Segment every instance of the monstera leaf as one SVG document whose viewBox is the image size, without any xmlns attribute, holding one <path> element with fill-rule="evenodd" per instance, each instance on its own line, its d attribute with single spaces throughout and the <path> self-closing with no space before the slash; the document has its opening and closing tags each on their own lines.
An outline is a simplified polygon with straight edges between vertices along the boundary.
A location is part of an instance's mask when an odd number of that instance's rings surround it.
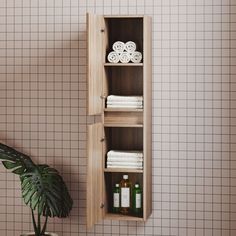
<svg viewBox="0 0 236 236">
<path fill-rule="evenodd" d="M 17 151 L 10 147 L 0 143 L 0 159 L 5 167 L 7 169 L 11 170 L 15 174 L 19 175 L 21 182 L 22 194 L 25 204 L 31 208 L 32 213 L 32 217 L 36 236 L 44 235 L 46 229 L 47 221 L 47 217 L 67 217 L 72 207 L 73 202 L 70 196 L 66 186 L 62 178 L 56 169 L 51 168 L 47 165 L 37 165 L 32 161 L 30 157 L 24 154 Z M 41 215 L 45 216 L 46 220 L 43 228 L 41 228 L 40 217 Z M 38 226 L 36 222 L 33 211 L 37 211 L 38 215 Z"/>
<path fill-rule="evenodd" d="M 34 169 L 27 171 L 23 174 L 21 176 L 22 195 L 24 200 L 25 204 L 30 206 L 31 209 L 35 210 L 37 209 L 39 214 L 41 215 L 53 217 L 67 217 L 72 207 L 72 200 L 69 194 L 65 184 L 62 178 L 59 174 L 57 170 L 51 168 L 47 165 L 37 165 Z"/>
<path fill-rule="evenodd" d="M 0 144 L 0 158 L 2 161 L 2 162 L 6 169 L 11 169 L 13 173 L 20 175 L 22 174 L 28 169 L 34 168 L 35 164 L 32 161 L 30 157 L 24 154 L 19 152 L 8 146 L 1 143 Z"/>
</svg>

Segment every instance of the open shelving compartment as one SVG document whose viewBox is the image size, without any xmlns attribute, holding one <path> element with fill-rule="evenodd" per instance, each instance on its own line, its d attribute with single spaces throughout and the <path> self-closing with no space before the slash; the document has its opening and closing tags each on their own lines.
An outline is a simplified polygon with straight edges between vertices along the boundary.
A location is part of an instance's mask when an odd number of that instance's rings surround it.
<svg viewBox="0 0 236 236">
<path fill-rule="evenodd" d="M 123 17 L 122 17 L 105 16 L 104 19 L 106 35 L 107 42 L 106 49 L 106 55 L 105 53 L 106 57 L 111 50 L 112 52 L 112 44 L 119 40 L 125 43 L 129 41 L 132 41 L 136 43 L 137 47 L 137 51 L 143 53 L 143 16 Z M 136 63 L 135 63 L 128 63 L 124 65 L 135 65 Z M 115 65 L 120 65 L 123 63 L 118 63 Z M 108 66 L 111 63 L 107 63 Z M 141 64 L 143 63 L 138 63 L 136 64 Z M 107 62 L 107 59 L 104 61 Z"/>
<path fill-rule="evenodd" d="M 118 214 L 112 212 L 112 203 L 113 201 L 112 190 L 115 184 L 120 182 L 122 178 L 123 174 L 128 174 L 130 180 L 132 184 L 139 183 L 142 188 L 143 184 L 143 169 L 107 168 L 106 164 L 107 162 L 107 152 L 111 150 L 118 150 L 122 151 L 131 150 L 143 151 L 143 129 L 139 127 L 140 128 L 134 127 L 105 127 L 104 129 L 105 137 L 103 149 L 104 176 L 105 182 L 105 202 L 105 219 L 117 219 L 126 220 L 124 219 L 133 220 L 143 220 L 142 215 L 138 217 L 133 215 L 132 212 L 127 215 Z"/>
<path fill-rule="evenodd" d="M 151 115 L 152 105 L 151 94 L 152 90 L 151 83 L 151 21 L 150 17 L 144 16 L 101 16 L 88 14 L 87 18 L 88 24 L 88 89 L 88 115 L 101 115 L 101 122 L 88 125 L 88 167 L 87 190 L 87 226 L 90 228 L 101 219 L 120 220 L 145 221 L 150 216 L 152 209 L 152 178 L 151 157 L 152 149 L 151 126 L 152 117 Z M 128 174 L 130 179 L 134 184 L 138 181 L 143 191 L 143 212 L 141 216 L 116 214 L 112 213 L 112 189 L 115 183 L 120 182 L 124 173 Z M 143 169 L 113 168 L 106 168 L 106 155 L 109 150 L 141 150 L 143 153 Z M 118 63 L 116 64 L 107 62 L 107 55 L 112 49 L 112 44 L 117 41 L 132 41 L 136 43 L 138 51 L 142 53 L 143 59 L 140 63 Z M 143 108 L 134 109 L 132 108 L 106 108 L 106 99 L 108 95 L 133 96 L 143 96 Z"/>
<path fill-rule="evenodd" d="M 104 77 L 105 83 L 107 90 L 107 95 L 134 96 L 143 96 L 143 67 L 129 67 L 117 66 L 115 67 L 105 67 L 105 73 Z M 104 99 L 104 122 L 106 125 L 119 124 L 134 125 L 141 126 L 143 123 L 143 109 L 139 108 L 140 109 L 134 108 L 106 108 L 106 99 Z"/>
<path fill-rule="evenodd" d="M 134 150 L 138 151 L 143 152 L 143 128 L 141 127 L 116 127 L 112 126 L 114 127 L 105 127 L 104 130 L 105 131 L 104 142 L 105 144 L 103 149 L 104 155 L 104 171 L 106 172 L 110 172 L 115 171 L 113 172 L 117 172 L 120 170 L 111 169 L 111 167 L 108 171 L 106 164 L 107 158 L 107 152 L 111 150 L 127 151 Z M 143 170 L 136 170 L 128 169 L 126 170 L 122 169 L 121 172 L 132 172 L 143 173 Z"/>
<path fill-rule="evenodd" d="M 128 214 L 127 215 L 123 215 L 118 213 L 113 213 L 112 210 L 112 197 L 113 199 L 112 192 L 113 188 L 115 184 L 120 182 L 122 178 L 123 174 L 128 174 L 129 178 L 132 184 L 139 183 L 142 189 L 143 187 L 143 175 L 142 173 L 138 173 L 126 171 L 127 172 L 107 172 L 103 175 L 105 175 L 105 190 L 106 196 L 105 198 L 107 203 L 106 206 L 105 215 L 105 219 L 130 220 L 139 221 L 143 221 L 143 214 L 137 216 L 132 213 L 132 211 Z"/>
</svg>

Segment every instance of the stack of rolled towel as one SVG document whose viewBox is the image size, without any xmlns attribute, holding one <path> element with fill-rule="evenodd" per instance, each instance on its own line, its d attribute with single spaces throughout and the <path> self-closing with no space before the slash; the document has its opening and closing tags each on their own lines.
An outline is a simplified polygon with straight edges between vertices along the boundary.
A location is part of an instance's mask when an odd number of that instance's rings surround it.
<svg viewBox="0 0 236 236">
<path fill-rule="evenodd" d="M 109 53 L 107 58 L 110 63 L 119 63 L 117 62 L 126 63 L 132 62 L 135 63 L 140 63 L 142 59 L 142 53 L 137 51 L 136 50 L 137 47 L 135 42 L 129 41 L 125 43 L 120 41 L 119 41 L 118 41 L 114 43 L 112 47 L 113 51 Z"/>
<path fill-rule="evenodd" d="M 124 151 L 110 150 L 107 154 L 107 168 L 112 168 L 139 169 L 143 169 L 143 153 L 140 151 Z"/>
<path fill-rule="evenodd" d="M 109 95 L 107 98 L 107 108 L 127 108 L 142 109 L 143 107 L 143 96 L 123 96 L 113 95 Z"/>
</svg>

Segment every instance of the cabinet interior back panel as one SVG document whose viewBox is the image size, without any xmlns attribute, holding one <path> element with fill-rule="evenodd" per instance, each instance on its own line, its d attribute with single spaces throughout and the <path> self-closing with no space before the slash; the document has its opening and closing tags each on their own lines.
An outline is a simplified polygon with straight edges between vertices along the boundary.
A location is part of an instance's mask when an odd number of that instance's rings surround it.
<svg viewBox="0 0 236 236">
<path fill-rule="evenodd" d="M 112 46 L 114 42 L 119 41 L 126 42 L 131 40 L 135 42 L 137 46 L 137 50 L 141 52 L 143 51 L 143 19 L 141 18 L 105 18 L 106 25 L 108 32 L 109 37 L 108 40 L 108 51 L 112 49 Z"/>
<path fill-rule="evenodd" d="M 109 150 L 113 149 L 114 150 L 142 150 L 143 148 L 143 129 L 141 128 L 126 128 L 128 127 L 122 128 L 117 128 L 113 127 L 111 128 L 105 128 L 105 131 L 107 146 Z"/>
<path fill-rule="evenodd" d="M 141 67 L 123 66 L 125 67 L 119 66 L 115 66 L 113 67 L 107 67 L 105 68 L 106 72 L 106 79 L 108 86 L 109 90 L 109 94 L 116 95 L 126 95 L 124 96 L 133 95 L 139 95 L 139 96 L 143 95 L 143 78 L 142 74 L 143 72 L 143 68 Z"/>
</svg>

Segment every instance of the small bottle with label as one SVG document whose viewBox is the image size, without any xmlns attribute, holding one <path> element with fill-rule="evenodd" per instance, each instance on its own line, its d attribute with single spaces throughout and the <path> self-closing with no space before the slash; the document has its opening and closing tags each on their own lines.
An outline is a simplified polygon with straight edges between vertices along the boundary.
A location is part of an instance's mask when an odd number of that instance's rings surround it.
<svg viewBox="0 0 236 236">
<path fill-rule="evenodd" d="M 120 211 L 120 188 L 119 184 L 115 184 L 115 186 L 113 190 L 113 212 L 115 213 L 119 213 Z"/>
<path fill-rule="evenodd" d="M 130 213 L 131 205 L 131 193 L 132 185 L 128 178 L 128 175 L 123 175 L 123 178 L 121 182 L 120 181 L 121 197 L 121 208 L 120 212 L 123 214 L 127 214 Z"/>
<path fill-rule="evenodd" d="M 140 185 L 137 183 L 136 183 L 133 190 L 132 203 L 133 213 L 138 216 L 142 214 L 142 191 Z"/>
</svg>

